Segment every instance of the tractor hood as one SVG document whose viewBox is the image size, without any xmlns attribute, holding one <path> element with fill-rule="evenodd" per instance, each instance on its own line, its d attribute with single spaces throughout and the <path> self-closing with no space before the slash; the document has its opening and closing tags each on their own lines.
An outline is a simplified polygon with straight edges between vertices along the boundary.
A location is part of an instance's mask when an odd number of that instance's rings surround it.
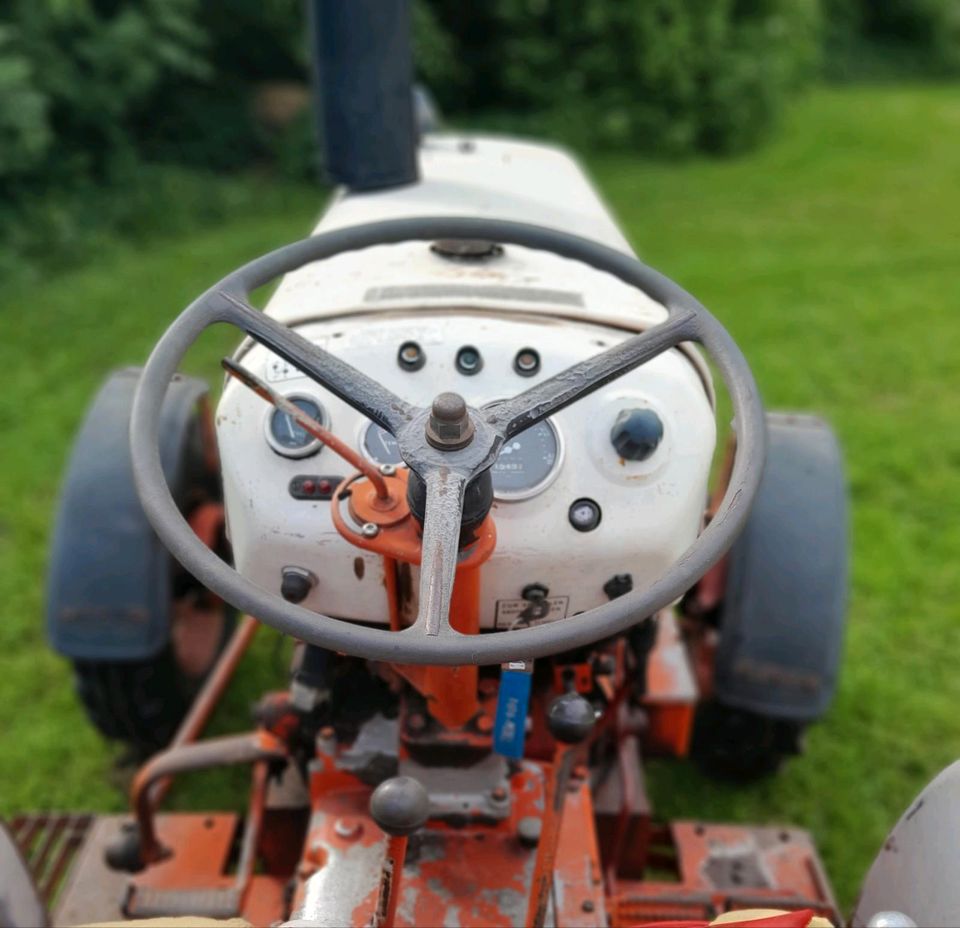
<svg viewBox="0 0 960 928">
<path fill-rule="evenodd" d="M 571 318 L 633 331 L 642 330 L 666 317 L 662 306 L 611 277 L 564 258 L 513 246 L 488 259 L 459 259 L 439 256 L 422 241 L 374 248 L 318 262 L 286 276 L 267 308 L 267 313 L 288 324 L 346 314 L 431 308 L 487 310 L 501 314 L 513 312 Z M 597 193 L 571 155 L 555 147 L 487 136 L 437 134 L 424 137 L 419 153 L 421 180 L 417 183 L 370 193 L 336 192 L 315 232 L 383 220 L 436 215 L 491 217 L 538 224 L 583 236 L 627 253 L 633 252 Z"/>
</svg>

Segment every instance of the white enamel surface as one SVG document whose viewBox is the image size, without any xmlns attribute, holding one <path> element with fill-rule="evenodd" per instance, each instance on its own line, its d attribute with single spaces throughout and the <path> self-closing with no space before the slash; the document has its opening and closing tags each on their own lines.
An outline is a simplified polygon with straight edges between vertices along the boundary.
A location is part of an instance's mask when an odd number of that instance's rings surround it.
<svg viewBox="0 0 960 928">
<path fill-rule="evenodd" d="M 608 276 L 547 254 L 508 247 L 504 256 L 482 264 L 455 263 L 434 255 L 424 243 L 379 247 L 321 262 L 286 277 L 267 306 L 267 313 L 297 327 L 306 337 L 384 383 L 404 399 L 426 406 L 442 390 L 458 390 L 472 406 L 510 396 L 664 318 L 664 308 Z M 541 492 L 524 500 L 495 502 L 498 548 L 482 574 L 481 626 L 494 628 L 498 601 L 517 600 L 528 583 L 544 583 L 569 615 L 606 602 L 602 586 L 613 574 L 632 573 L 635 589 L 654 581 L 692 542 L 700 529 L 715 438 L 714 416 L 700 358 L 672 350 L 555 416 L 563 447 L 559 469 Z M 385 625 L 387 607 L 380 561 L 343 540 L 333 526 L 328 503 L 292 499 L 287 488 L 294 475 L 347 475 L 347 467 L 327 449 L 299 461 L 279 456 L 264 440 L 265 403 L 235 381 L 228 383 L 216 413 L 228 522 L 237 569 L 267 590 L 278 593 L 283 566 L 309 568 L 320 580 L 303 605 L 336 616 Z M 388 218 L 435 214 L 488 215 L 552 225 L 630 251 L 625 240 L 573 160 L 546 147 L 481 138 L 466 152 L 456 138 L 434 138 L 422 154 L 423 183 L 394 191 L 338 198 L 323 219 L 318 230 Z M 359 449 L 366 420 L 345 404 L 287 367 L 263 348 L 246 344 L 238 354 L 243 364 L 285 393 L 310 394 L 323 404 L 330 429 Z M 665 436 L 654 457 L 643 463 L 622 463 L 609 442 L 610 429 L 621 408 L 652 407 L 664 420 Z M 595 500 L 603 510 L 601 525 L 589 534 L 575 531 L 568 521 L 569 505 L 582 496 Z M 427 364 L 417 373 L 402 371 L 395 362 L 399 344 L 413 338 L 427 354 Z M 482 372 L 469 378 L 454 370 L 455 351 L 469 343 L 485 357 Z M 534 378 L 522 378 L 512 370 L 514 356 L 524 346 L 539 351 L 543 368 Z"/>
</svg>

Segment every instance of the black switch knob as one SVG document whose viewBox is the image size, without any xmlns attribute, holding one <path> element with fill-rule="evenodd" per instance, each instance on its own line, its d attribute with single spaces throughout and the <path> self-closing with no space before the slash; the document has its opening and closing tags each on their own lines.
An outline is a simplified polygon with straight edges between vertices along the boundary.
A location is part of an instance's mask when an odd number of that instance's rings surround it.
<svg viewBox="0 0 960 928">
<path fill-rule="evenodd" d="M 657 413 L 650 409 L 635 408 L 621 410 L 611 430 L 611 442 L 618 455 L 628 461 L 645 461 L 655 452 L 663 437 L 664 431 L 663 423 Z"/>
<path fill-rule="evenodd" d="M 584 741 L 592 730 L 596 720 L 596 714 L 591 704 L 583 697 L 574 691 L 557 697 L 549 705 L 546 715 L 547 727 L 555 739 L 566 744 L 575 744 Z"/>
<path fill-rule="evenodd" d="M 283 567 L 280 593 L 286 601 L 296 604 L 300 603 L 308 596 L 317 579 L 307 570 L 295 567 Z"/>
</svg>

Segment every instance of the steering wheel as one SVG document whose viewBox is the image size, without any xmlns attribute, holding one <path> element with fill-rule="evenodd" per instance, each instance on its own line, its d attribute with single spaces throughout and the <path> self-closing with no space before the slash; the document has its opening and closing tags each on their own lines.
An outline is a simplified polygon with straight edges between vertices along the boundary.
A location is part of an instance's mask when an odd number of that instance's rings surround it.
<svg viewBox="0 0 960 928">
<path fill-rule="evenodd" d="M 305 642 L 359 657 L 412 664 L 488 664 L 534 658 L 579 647 L 617 634 L 681 597 L 728 549 L 744 523 L 760 481 L 766 440 L 763 410 L 749 366 L 728 332 L 697 300 L 672 281 L 627 254 L 577 236 L 530 224 L 479 218 L 437 217 L 391 220 L 334 230 L 279 248 L 230 273 L 186 308 L 161 337 L 145 366 L 133 404 L 130 434 L 134 475 L 142 505 L 157 534 L 180 563 L 212 591 L 237 608 Z M 403 460 L 422 481 L 426 492 L 418 619 L 402 631 L 367 627 L 316 613 L 286 601 L 247 580 L 201 543 L 179 512 L 163 476 L 157 439 L 160 414 L 167 387 L 188 348 L 209 325 L 225 322 L 234 325 L 396 437 Z M 732 399 L 737 452 L 728 487 L 716 515 L 694 543 L 655 583 L 575 616 L 527 628 L 476 635 L 463 635 L 450 625 L 448 612 L 457 563 L 463 504 L 467 485 L 493 466 L 503 442 L 685 340 L 700 343 L 712 357 Z M 668 310 L 667 320 L 508 399 L 479 411 L 449 393 L 439 395 L 430 409 L 411 405 L 379 383 L 250 305 L 249 292 L 311 262 L 378 245 L 446 239 L 482 239 L 547 251 L 606 272 L 641 290 Z"/>
</svg>

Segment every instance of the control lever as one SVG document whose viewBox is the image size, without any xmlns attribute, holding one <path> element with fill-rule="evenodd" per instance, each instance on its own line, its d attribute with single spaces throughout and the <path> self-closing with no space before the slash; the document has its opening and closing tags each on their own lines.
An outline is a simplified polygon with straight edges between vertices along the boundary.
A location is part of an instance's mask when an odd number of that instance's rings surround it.
<svg viewBox="0 0 960 928">
<path fill-rule="evenodd" d="M 525 924 L 531 928 L 542 928 L 545 922 L 551 887 L 565 800 L 578 748 L 588 737 L 594 728 L 596 718 L 594 709 L 586 699 L 575 692 L 570 692 L 554 698 L 547 710 L 547 727 L 557 742 L 546 791 L 544 814 L 536 858 L 531 892 Z"/>
<path fill-rule="evenodd" d="M 372 921 L 372 928 L 393 928 L 409 835 L 421 828 L 429 816 L 429 796 L 418 780 L 408 776 L 397 776 L 384 781 L 373 792 L 370 802 L 370 813 L 375 822 L 389 837 L 380 879 L 378 897 Z"/>
</svg>

